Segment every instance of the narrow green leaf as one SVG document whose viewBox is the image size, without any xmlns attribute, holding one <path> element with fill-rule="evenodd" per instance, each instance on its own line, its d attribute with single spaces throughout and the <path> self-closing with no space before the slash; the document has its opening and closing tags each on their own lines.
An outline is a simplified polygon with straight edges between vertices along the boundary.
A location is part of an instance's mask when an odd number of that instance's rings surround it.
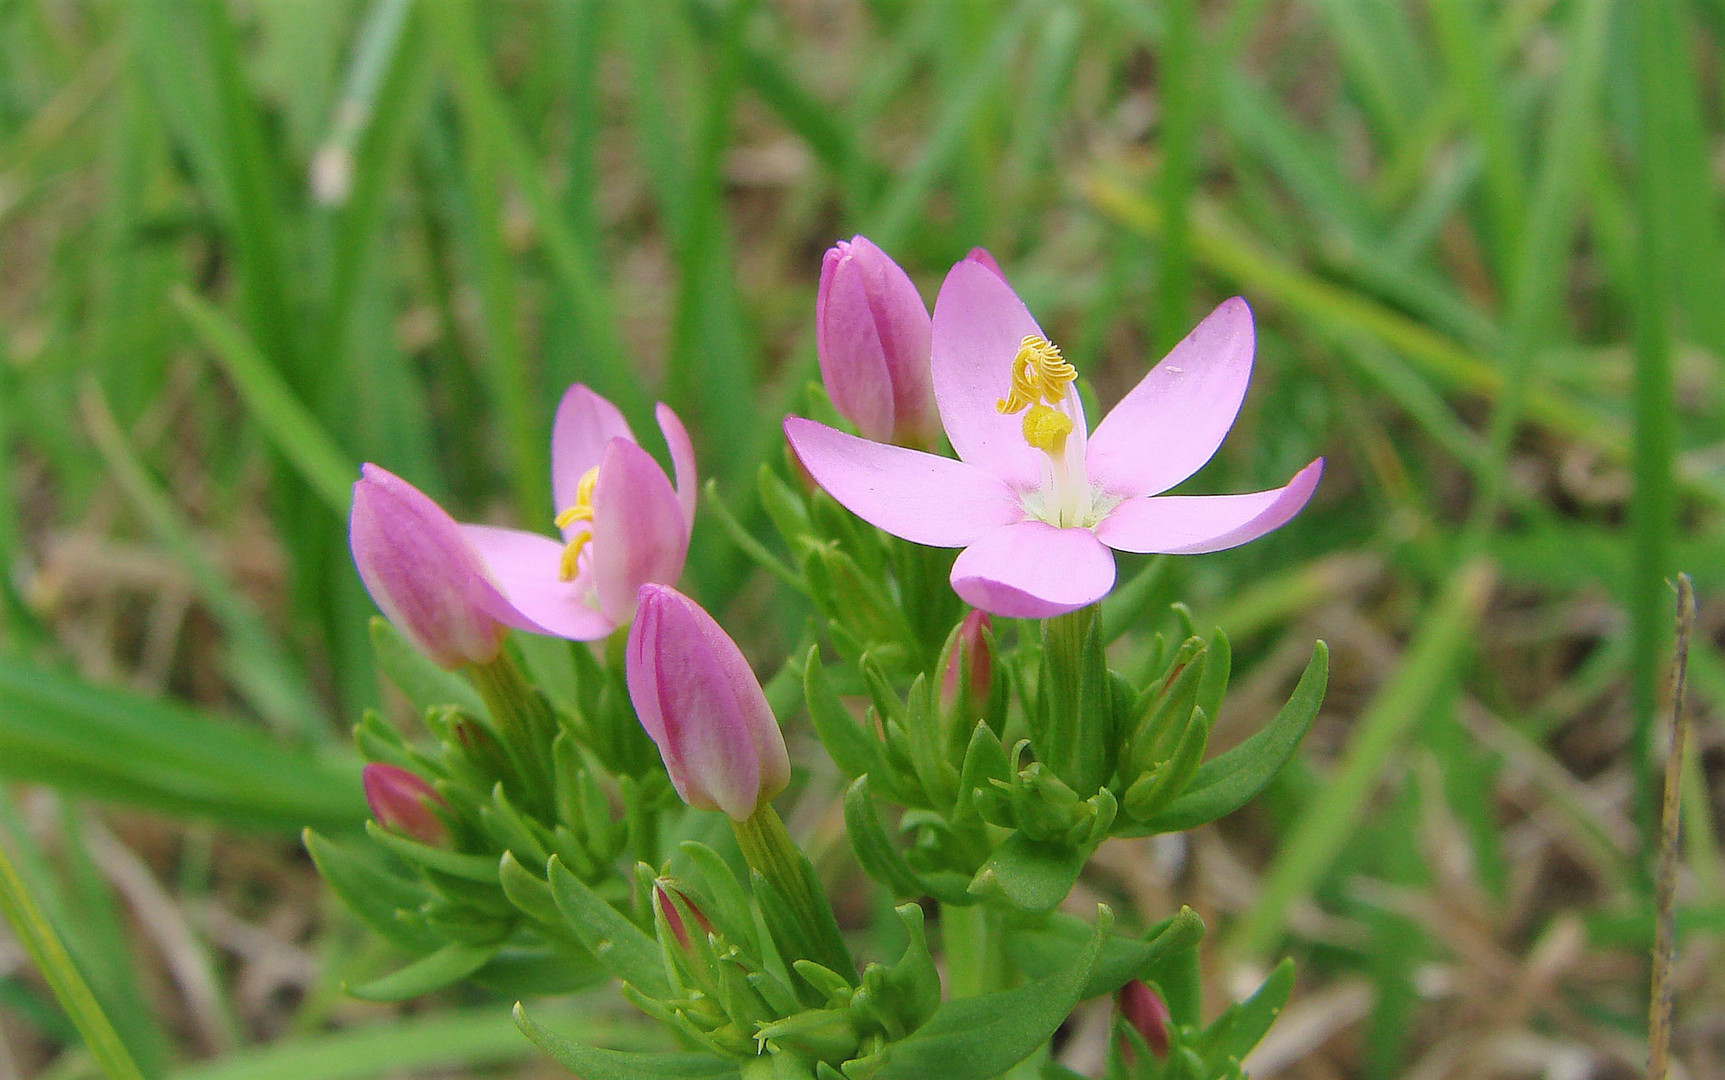
<svg viewBox="0 0 1725 1080">
<path fill-rule="evenodd" d="M 402 1001 L 441 989 L 469 976 L 490 960 L 497 950 L 495 946 L 474 946 L 451 943 L 395 972 L 358 987 L 348 987 L 348 994 L 364 1000 L 383 1002 Z"/>
<path fill-rule="evenodd" d="M 888 773 L 881 748 L 847 708 L 832 687 L 821 661 L 819 646 L 810 648 L 805 667 L 804 689 L 809 714 L 822 743 L 839 769 L 847 778 L 854 779 L 865 775 L 884 776 Z"/>
<path fill-rule="evenodd" d="M 1232 813 L 1256 796 L 1292 756 L 1317 714 L 1328 678 L 1328 646 L 1320 641 L 1291 697 L 1270 723 L 1239 745 L 1197 767 L 1186 790 L 1142 826 L 1146 830 L 1157 832 L 1181 831 Z"/>
<path fill-rule="evenodd" d="M 386 868 L 395 861 L 381 850 L 361 851 L 364 839 L 330 840 L 307 828 L 303 834 L 304 845 L 325 882 L 356 915 L 379 935 L 414 954 L 424 954 L 433 951 L 443 942 L 417 919 L 402 918 L 401 912 L 417 909 L 430 896 L 421 885 Z"/>
<path fill-rule="evenodd" d="M 514 1007 L 514 1018 L 521 1032 L 538 1047 L 583 1080 L 735 1080 L 739 1075 L 736 1063 L 709 1054 L 652 1054 L 599 1049 L 576 1044 L 546 1029 L 531 1018 L 521 1003 Z"/>
<path fill-rule="evenodd" d="M 1182 907 L 1177 914 L 1153 927 L 1140 938 L 1108 937 L 1081 997 L 1085 999 L 1112 993 L 1131 979 L 1142 977 L 1147 968 L 1181 951 L 1197 948 L 1207 930 L 1201 917 L 1189 907 Z M 1091 928 L 1075 917 L 1058 912 L 1042 926 L 1015 930 L 1005 941 L 1013 960 L 1032 978 L 1046 978 L 1061 968 L 1090 935 Z"/>
<path fill-rule="evenodd" d="M 553 857 L 548 864 L 548 878 L 554 898 L 566 924 L 598 960 L 615 975 L 653 997 L 666 997 L 670 992 L 664 971 L 662 952 L 659 945 L 566 868 L 558 858 Z"/>
</svg>

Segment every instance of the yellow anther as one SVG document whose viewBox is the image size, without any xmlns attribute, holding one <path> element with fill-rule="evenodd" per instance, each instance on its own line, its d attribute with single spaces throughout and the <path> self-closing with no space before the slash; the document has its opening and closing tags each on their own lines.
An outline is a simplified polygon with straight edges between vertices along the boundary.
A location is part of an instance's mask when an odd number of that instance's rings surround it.
<svg viewBox="0 0 1725 1080">
<path fill-rule="evenodd" d="M 599 473 L 599 466 L 593 466 L 584 472 L 578 481 L 574 504 L 558 514 L 554 520 L 559 529 L 566 529 L 578 522 L 589 522 L 593 519 L 592 497 Z M 559 578 L 565 581 L 573 580 L 576 575 L 578 557 L 591 538 L 591 529 L 579 533 L 567 543 L 561 557 Z"/>
<path fill-rule="evenodd" d="M 1035 335 L 1028 335 L 1023 338 L 1012 363 L 1011 380 L 1008 397 L 997 401 L 997 409 L 1004 414 L 1016 413 L 1040 401 L 1048 405 L 1058 405 L 1063 398 L 1066 388 L 1077 377 L 1074 367 L 1063 359 L 1059 348 L 1046 339 Z"/>
<path fill-rule="evenodd" d="M 1031 406 L 1024 416 L 1022 424 L 1023 435 L 1028 445 L 1052 456 L 1063 451 L 1066 438 L 1071 434 L 1074 426 L 1072 419 L 1060 411 L 1039 403 Z"/>
</svg>

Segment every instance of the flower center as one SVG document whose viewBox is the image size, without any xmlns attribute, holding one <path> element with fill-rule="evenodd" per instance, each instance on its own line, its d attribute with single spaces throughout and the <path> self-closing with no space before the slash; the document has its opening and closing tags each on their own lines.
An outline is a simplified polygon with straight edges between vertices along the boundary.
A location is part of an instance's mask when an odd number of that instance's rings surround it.
<svg viewBox="0 0 1725 1080">
<path fill-rule="evenodd" d="M 578 480 L 574 504 L 558 514 L 554 520 L 559 529 L 566 529 L 578 522 L 591 522 L 593 517 L 592 497 L 599 473 L 599 467 L 595 465 L 584 472 Z M 570 581 L 576 577 L 579 557 L 593 536 L 590 526 L 578 533 L 567 542 L 560 559 L 559 580 Z"/>
<path fill-rule="evenodd" d="M 1021 431 L 1027 444 L 1048 457 L 1041 489 L 1024 497 L 1028 515 L 1058 527 L 1090 527 L 1098 520 L 1096 496 L 1088 481 L 1082 451 L 1068 453 L 1069 439 L 1082 421 L 1072 385 L 1077 375 L 1074 367 L 1064 360 L 1057 346 L 1039 335 L 1024 336 L 1012 362 L 1008 395 L 996 403 L 1000 414 L 1024 413 Z"/>
</svg>

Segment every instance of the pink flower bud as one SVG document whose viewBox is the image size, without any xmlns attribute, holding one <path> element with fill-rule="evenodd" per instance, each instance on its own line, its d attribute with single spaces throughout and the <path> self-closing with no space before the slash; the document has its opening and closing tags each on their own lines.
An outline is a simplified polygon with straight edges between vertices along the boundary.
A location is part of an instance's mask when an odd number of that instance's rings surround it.
<svg viewBox="0 0 1725 1080">
<path fill-rule="evenodd" d="M 817 301 L 817 348 L 824 385 L 837 411 L 851 421 L 865 438 L 911 446 L 930 446 L 940 434 L 931 375 L 931 319 L 926 305 L 907 274 L 879 248 L 860 235 L 839 243 L 825 253 Z"/>
<path fill-rule="evenodd" d="M 680 949 L 686 953 L 690 950 L 692 943 L 683 913 L 685 909 L 704 934 L 713 934 L 713 925 L 691 898 L 670 879 L 660 878 L 654 882 L 653 896 L 655 907 L 668 926 Z"/>
<path fill-rule="evenodd" d="M 648 583 L 639 589 L 637 612 L 627 642 L 626 677 L 632 703 L 644 728 L 658 746 L 672 782 L 684 801 L 697 808 L 720 810 L 741 823 L 788 786 L 790 767 L 783 738 L 763 691 L 737 646 L 702 607 L 669 586 Z"/>
<path fill-rule="evenodd" d="M 988 698 L 992 676 L 992 660 L 986 636 L 991 626 L 990 615 L 979 609 L 973 609 L 963 619 L 950 638 L 945 650 L 940 689 L 940 700 L 944 712 L 959 706 L 964 706 L 965 719 L 974 721 Z M 968 698 L 960 703 L 959 696 L 962 689 Z"/>
<path fill-rule="evenodd" d="M 442 508 L 408 482 L 369 462 L 354 486 L 350 522 L 350 543 L 356 567 L 372 598 L 394 626 L 421 651 L 445 668 L 490 662 L 496 657 L 507 628 L 493 616 L 501 601 L 461 528 Z"/>
<path fill-rule="evenodd" d="M 967 255 L 964 261 L 978 264 L 987 269 L 1003 282 L 1007 280 L 998 263 L 987 249 L 979 246 L 973 248 Z"/>
<path fill-rule="evenodd" d="M 1158 993 L 1144 982 L 1134 979 L 1121 988 L 1117 996 L 1117 1005 L 1122 1016 L 1143 1038 L 1150 1049 L 1159 1059 L 1166 1058 L 1170 1047 L 1169 1029 L 1171 1014 L 1166 1004 Z"/>
<path fill-rule="evenodd" d="M 434 808 L 446 808 L 446 802 L 417 774 L 397 766 L 373 763 L 365 766 L 362 773 L 364 793 L 373 816 L 384 828 L 432 846 L 443 846 L 448 840 L 447 826 Z"/>
</svg>

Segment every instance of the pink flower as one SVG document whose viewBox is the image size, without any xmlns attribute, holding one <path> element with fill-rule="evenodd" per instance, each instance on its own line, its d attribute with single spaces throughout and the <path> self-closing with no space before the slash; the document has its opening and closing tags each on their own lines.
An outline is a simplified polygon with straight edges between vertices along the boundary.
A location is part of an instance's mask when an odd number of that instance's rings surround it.
<svg viewBox="0 0 1725 1080">
<path fill-rule="evenodd" d="M 786 418 L 785 431 L 803 465 L 832 496 L 870 524 L 917 544 L 964 548 L 951 571 L 953 589 L 969 604 L 1005 617 L 1045 618 L 1094 603 L 1110 591 L 1116 574 L 1111 549 L 1145 553 L 1193 554 L 1229 548 L 1257 538 L 1289 521 L 1309 499 L 1323 468 L 1317 458 L 1280 489 L 1246 494 L 1206 496 L 1160 494 L 1190 476 L 1214 454 L 1241 407 L 1250 372 L 1255 340 L 1250 310 L 1238 297 L 1222 303 L 1090 431 L 1073 381 L 1075 375 L 998 272 L 974 255 L 951 270 L 937 300 L 932 327 L 932 375 L 940 416 L 959 461 L 856 438 L 803 418 Z"/>
<path fill-rule="evenodd" d="M 865 438 L 914 446 L 930 446 L 939 432 L 929 370 L 931 322 L 927 307 L 907 274 L 877 246 L 860 235 L 829 248 L 824 257 L 816 313 L 817 349 L 824 385 L 837 411 L 853 423 Z"/>
<path fill-rule="evenodd" d="M 392 765 L 372 763 L 362 769 L 362 780 L 365 796 L 374 818 L 385 828 L 432 846 L 442 846 L 448 839 L 447 828 L 437 810 L 448 806 L 426 781 L 411 771 Z"/>
<path fill-rule="evenodd" d="M 737 646 L 701 606 L 667 585 L 649 584 L 640 587 L 637 617 L 629 633 L 626 656 L 626 678 L 632 703 L 643 726 L 657 745 L 675 789 L 690 806 L 721 811 L 742 823 L 787 786 L 791 768 L 782 734 L 760 686 Z"/>
<path fill-rule="evenodd" d="M 634 617 L 636 592 L 643 583 L 675 581 L 682 573 L 693 522 L 696 488 L 693 448 L 684 427 L 672 411 L 661 403 L 655 414 L 670 450 L 677 481 L 675 489 L 659 465 L 638 445 L 619 410 L 583 385 L 567 390 L 557 410 L 552 437 L 552 487 L 562 541 L 534 532 L 480 525 L 458 525 L 417 488 L 369 463 L 356 487 L 350 532 L 356 563 L 378 607 L 424 651 L 448 667 L 494 659 L 504 626 L 578 640 L 601 639 Z"/>
</svg>

